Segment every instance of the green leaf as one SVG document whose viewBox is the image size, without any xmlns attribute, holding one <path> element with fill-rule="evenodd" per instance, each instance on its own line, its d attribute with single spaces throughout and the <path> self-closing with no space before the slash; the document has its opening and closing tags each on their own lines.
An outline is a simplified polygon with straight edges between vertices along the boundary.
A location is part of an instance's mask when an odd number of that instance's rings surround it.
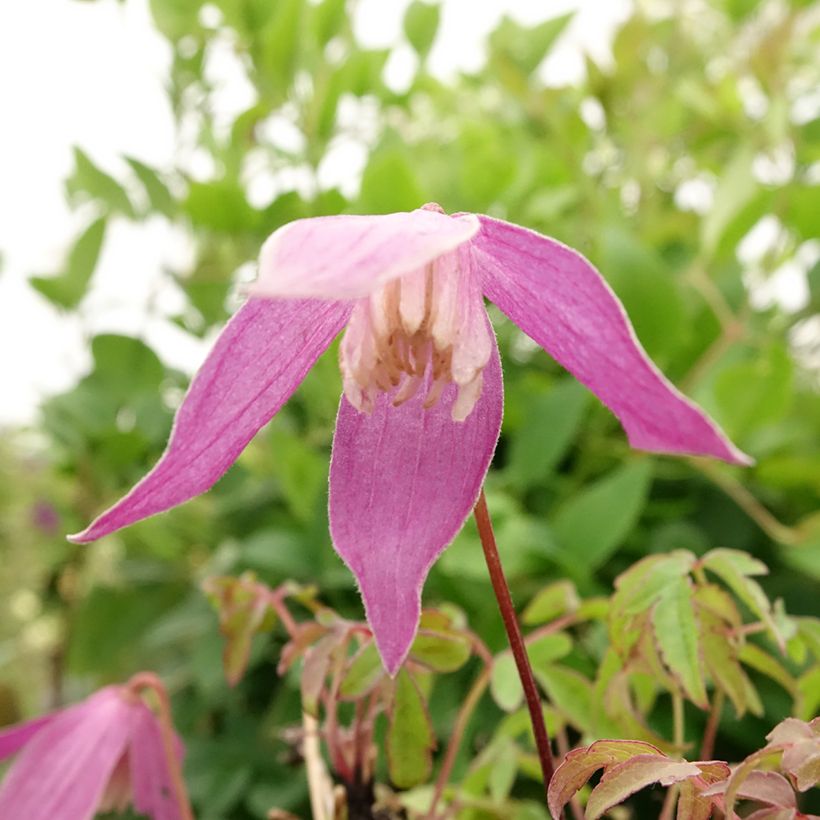
<svg viewBox="0 0 820 820">
<path fill-rule="evenodd" d="M 75 168 L 72 174 L 66 181 L 66 190 L 69 198 L 73 201 L 85 198 L 89 198 L 104 206 L 109 212 L 118 212 L 130 218 L 134 218 L 135 214 L 133 206 L 128 196 L 123 188 L 115 179 L 95 165 L 84 151 L 75 146 L 73 150 L 74 154 Z"/>
<path fill-rule="evenodd" d="M 324 47 L 331 39 L 340 33 L 345 22 L 346 16 L 346 0 L 323 0 L 311 9 L 312 21 L 312 26 L 316 40 L 320 46 Z"/>
<path fill-rule="evenodd" d="M 261 77 L 274 100 L 284 100 L 293 82 L 297 67 L 300 61 L 303 40 L 301 33 L 305 4 L 304 0 L 278 0 L 273 7 L 273 12 L 260 34 L 259 38 L 262 48 L 259 58 Z"/>
<path fill-rule="evenodd" d="M 747 666 L 755 669 L 778 683 L 795 698 L 798 696 L 797 682 L 779 662 L 768 653 L 755 644 L 747 642 L 739 649 L 739 660 Z"/>
<path fill-rule="evenodd" d="M 130 166 L 144 187 L 148 199 L 150 210 L 169 216 L 176 211 L 176 203 L 168 188 L 155 170 L 133 157 L 125 157 L 126 161 Z"/>
<path fill-rule="evenodd" d="M 355 700 L 369 693 L 385 675 L 381 660 L 375 642 L 370 642 L 362 647 L 354 657 L 341 681 L 339 692 L 341 698 Z"/>
<path fill-rule="evenodd" d="M 702 566 L 717 575 L 752 612 L 759 617 L 781 649 L 785 652 L 785 641 L 776 624 L 772 615 L 771 605 L 762 588 L 750 576 L 768 573 L 768 568 L 761 562 L 746 553 L 736 550 L 721 548 L 710 551 L 701 560 Z"/>
<path fill-rule="evenodd" d="M 638 520 L 645 504 L 651 481 L 651 462 L 645 458 L 620 467 L 602 479 L 584 488 L 560 509 L 553 521 L 555 535 L 563 550 L 565 564 L 575 570 L 580 576 L 588 575 L 604 562 L 621 543 Z"/>
<path fill-rule="evenodd" d="M 757 186 L 752 169 L 754 150 L 749 147 L 741 147 L 734 151 L 731 160 L 720 178 L 711 208 L 701 223 L 701 241 L 707 254 L 712 256 L 725 230 L 747 202 L 754 196 Z"/>
<path fill-rule="evenodd" d="M 702 708 L 706 708 L 708 704 L 699 651 L 698 628 L 692 597 L 693 591 L 691 583 L 688 578 L 679 578 L 666 587 L 654 606 L 652 620 L 655 638 L 664 661 L 691 700 Z"/>
<path fill-rule="evenodd" d="M 533 396 L 529 399 L 528 411 L 523 424 L 512 436 L 508 464 L 505 473 L 517 488 L 541 486 L 565 454 L 578 433 L 588 405 L 589 392 L 575 379 L 564 379 L 545 394 Z"/>
<path fill-rule="evenodd" d="M 85 294 L 97 264 L 105 236 L 107 221 L 105 217 L 92 222 L 77 239 L 69 254 L 64 273 L 56 277 L 33 277 L 30 281 L 33 287 L 54 304 L 67 309 L 74 309 L 79 303 Z"/>
<path fill-rule="evenodd" d="M 406 789 L 423 783 L 429 778 L 432 768 L 432 751 L 435 746 L 435 740 L 426 707 L 416 683 L 405 669 L 401 669 L 396 678 L 387 739 L 388 766 L 391 780 L 399 788 Z"/>
<path fill-rule="evenodd" d="M 615 583 L 616 592 L 612 599 L 612 611 L 627 616 L 634 616 L 647 610 L 667 588 L 687 575 L 691 570 L 696 559 L 693 554 L 683 550 L 676 550 L 664 555 L 651 555 L 642 559 L 616 578 Z"/>
<path fill-rule="evenodd" d="M 223 179 L 210 182 L 190 182 L 188 194 L 182 205 L 183 211 L 187 214 L 194 226 L 215 231 L 237 234 L 253 230 L 258 221 L 258 213 L 247 201 L 244 191 L 237 181 Z"/>
<path fill-rule="evenodd" d="M 404 17 L 404 33 L 410 43 L 422 59 L 426 57 L 432 46 L 438 30 L 440 19 L 440 5 L 426 2 L 419 0 L 413 0 L 408 7 Z"/>
<path fill-rule="evenodd" d="M 150 9 L 157 27 L 169 40 L 178 40 L 198 29 L 198 14 L 203 0 L 150 0 Z"/>
<path fill-rule="evenodd" d="M 573 612 L 578 608 L 581 602 L 575 586 L 570 580 L 563 580 L 552 583 L 538 592 L 525 609 L 522 615 L 522 622 L 527 625 L 536 625 L 550 622 L 562 615 Z"/>
<path fill-rule="evenodd" d="M 490 682 L 490 690 L 493 698 L 498 706 L 504 711 L 513 712 L 518 709 L 523 701 L 523 692 L 514 659 L 511 652 L 507 651 L 496 656 L 493 663 Z"/>
<path fill-rule="evenodd" d="M 491 33 L 489 40 L 491 49 L 495 54 L 509 60 L 528 76 L 536 69 L 549 52 L 552 46 L 565 29 L 573 17 L 575 12 L 569 12 L 531 27 L 524 26 L 505 16 L 495 31 Z"/>
<path fill-rule="evenodd" d="M 424 202 L 424 196 L 419 186 L 407 151 L 398 147 L 380 151 L 372 155 L 364 172 L 361 185 L 360 205 L 365 213 L 388 213 L 418 208 Z"/>
<path fill-rule="evenodd" d="M 737 649 L 729 639 L 723 622 L 709 612 L 701 612 L 700 617 L 702 625 L 701 648 L 704 664 L 716 687 L 722 690 L 732 702 L 738 719 L 743 716 L 749 706 L 748 695 L 749 691 L 746 676 L 737 660 Z"/>
<path fill-rule="evenodd" d="M 589 680 L 577 671 L 562 666 L 549 664 L 539 664 L 538 668 L 533 670 L 538 681 L 547 693 L 549 702 L 560 712 L 582 733 L 593 731 L 592 719 L 593 713 L 593 687 Z"/>
<path fill-rule="evenodd" d="M 742 436 L 763 426 L 778 421 L 786 414 L 793 400 L 794 363 L 786 346 L 780 343 L 772 343 L 763 355 L 756 355 L 753 360 L 730 365 L 723 370 L 716 379 L 714 390 L 728 432 L 736 437 Z"/>
<path fill-rule="evenodd" d="M 471 651 L 471 643 L 467 637 L 450 631 L 441 631 L 421 628 L 418 633 L 412 645 L 410 652 L 411 659 L 437 672 L 452 672 L 462 667 L 470 657 Z"/>
</svg>

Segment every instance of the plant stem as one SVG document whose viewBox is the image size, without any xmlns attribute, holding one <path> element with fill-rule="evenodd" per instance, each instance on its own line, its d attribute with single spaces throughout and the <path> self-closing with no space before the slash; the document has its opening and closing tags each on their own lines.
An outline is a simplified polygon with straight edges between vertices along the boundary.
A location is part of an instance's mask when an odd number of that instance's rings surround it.
<svg viewBox="0 0 820 820">
<path fill-rule="evenodd" d="M 714 752 L 714 747 L 717 731 L 724 706 L 725 696 L 722 690 L 718 689 L 715 693 L 712 706 L 704 732 L 699 758 L 702 760 L 710 760 Z"/>
<path fill-rule="evenodd" d="M 544 781 L 544 788 L 546 793 L 553 775 L 554 770 L 549 738 L 545 724 L 540 699 L 522 635 L 517 620 L 508 585 L 502 568 L 484 492 L 482 488 L 474 512 L 480 538 L 493 587 L 527 703 Z"/>
<path fill-rule="evenodd" d="M 455 722 L 436 783 L 433 798 L 426 817 L 430 820 L 435 817 L 435 811 L 449 779 L 463 735 L 472 714 L 489 684 L 491 673 L 491 666 L 487 665 L 474 683 L 462 705 Z"/>
</svg>

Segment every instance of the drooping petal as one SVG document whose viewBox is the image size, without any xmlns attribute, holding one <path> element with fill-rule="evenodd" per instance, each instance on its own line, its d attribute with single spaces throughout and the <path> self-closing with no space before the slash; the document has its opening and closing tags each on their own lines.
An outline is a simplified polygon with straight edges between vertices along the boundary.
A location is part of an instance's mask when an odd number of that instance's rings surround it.
<svg viewBox="0 0 820 820">
<path fill-rule="evenodd" d="M 123 699 L 117 687 L 109 687 L 98 692 L 87 700 L 60 713 L 31 740 L 13 764 L 0 789 L 0 817 L 33 820 L 53 820 L 58 817 L 73 820 L 89 820 L 93 817 L 111 775 L 126 748 L 133 714 L 130 704 Z"/>
<path fill-rule="evenodd" d="M 170 774 L 168 770 L 162 738 L 156 717 L 144 704 L 140 703 L 138 716 L 134 723 L 129 749 L 129 758 L 134 810 L 154 820 L 180 820 L 181 815 L 174 796 Z M 181 743 L 178 758 L 182 759 Z"/>
<path fill-rule="evenodd" d="M 0 761 L 16 753 L 50 722 L 55 718 L 56 714 L 48 714 L 33 720 L 5 728 L 0 731 Z"/>
<path fill-rule="evenodd" d="M 607 405 L 623 424 L 632 447 L 651 451 L 712 456 L 732 463 L 747 464 L 752 460 L 734 446 L 711 419 L 701 409 L 683 395 L 658 371 L 639 343 L 620 302 L 594 267 L 580 254 L 557 241 L 503 221 L 481 216 L 482 230 L 472 242 L 475 264 L 483 275 L 485 293 L 505 314 Z"/>
<path fill-rule="evenodd" d="M 343 397 L 339 408 L 330 471 L 330 528 L 335 547 L 357 578 L 367 615 L 386 669 L 394 675 L 405 657 L 416 632 L 420 611 L 420 590 L 432 564 L 457 533 L 476 502 L 498 438 L 502 416 L 503 386 L 496 344 L 484 372 L 483 390 L 473 410 L 464 422 L 453 422 L 450 411 L 459 389 L 452 383 L 445 387 L 440 401 L 427 410 L 423 404 L 431 382 L 428 370 L 423 388 L 399 407 L 392 406 L 390 394 L 380 393 L 370 414 L 360 413 Z"/>
<path fill-rule="evenodd" d="M 209 489 L 230 467 L 256 432 L 276 413 L 301 382 L 309 369 L 345 324 L 350 312 L 350 304 L 315 300 L 270 300 L 250 299 L 226 326 L 193 382 L 177 414 L 167 449 L 152 471 L 121 500 L 80 533 L 69 538 L 76 542 L 88 542 L 142 519 L 173 507 Z"/>
<path fill-rule="evenodd" d="M 468 241 L 480 228 L 474 215 L 452 217 L 434 211 L 420 209 L 415 211 L 373 216 L 347 215 L 320 217 L 295 221 L 282 227 L 269 237 L 261 250 L 258 279 L 251 287 L 251 294 L 263 296 L 311 297 L 329 299 L 352 299 L 366 296 L 388 281 L 425 265 L 442 254 Z"/>
</svg>

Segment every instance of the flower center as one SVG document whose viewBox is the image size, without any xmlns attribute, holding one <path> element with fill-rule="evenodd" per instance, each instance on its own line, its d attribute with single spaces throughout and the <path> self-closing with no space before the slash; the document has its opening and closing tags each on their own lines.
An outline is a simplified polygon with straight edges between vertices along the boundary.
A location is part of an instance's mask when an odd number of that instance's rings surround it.
<svg viewBox="0 0 820 820">
<path fill-rule="evenodd" d="M 490 357 L 492 343 L 480 292 L 471 280 L 470 271 L 459 265 L 459 251 L 443 255 L 422 268 L 390 282 L 355 305 L 340 348 L 340 364 L 346 398 L 361 412 L 371 412 L 378 393 L 389 393 L 393 406 L 399 406 L 425 389 L 424 408 L 430 408 L 438 402 L 448 384 L 454 384 L 459 388 L 451 409 L 452 420 L 463 421 L 469 415 L 481 394 L 483 369 Z"/>
</svg>

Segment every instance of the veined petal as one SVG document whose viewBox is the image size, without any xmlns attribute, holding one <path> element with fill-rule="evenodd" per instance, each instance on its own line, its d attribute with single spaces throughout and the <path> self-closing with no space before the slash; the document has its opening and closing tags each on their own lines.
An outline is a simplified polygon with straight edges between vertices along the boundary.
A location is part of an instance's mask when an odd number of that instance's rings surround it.
<svg viewBox="0 0 820 820">
<path fill-rule="evenodd" d="M 482 229 L 472 243 L 476 266 L 483 276 L 485 295 L 528 335 L 600 398 L 622 422 L 632 446 L 649 451 L 711 456 L 736 464 L 749 464 L 751 459 L 735 447 L 717 426 L 699 407 L 684 396 L 662 375 L 643 350 L 619 300 L 593 266 L 577 252 L 552 239 L 520 227 L 480 215 Z"/>
<path fill-rule="evenodd" d="M 13 764 L 0 789 L 0 817 L 33 820 L 52 820 L 56 818 L 70 818 L 74 820 L 92 820 L 112 772 L 126 749 L 133 714 L 130 704 L 123 699 L 117 687 L 109 687 L 100 691 L 82 703 L 61 712 L 28 744 Z"/>
<path fill-rule="evenodd" d="M 14 754 L 22 748 L 41 730 L 57 716 L 53 714 L 48 714 L 33 720 L 0 729 L 0 761 Z"/>
<path fill-rule="evenodd" d="M 258 280 L 249 288 L 252 294 L 262 296 L 310 297 L 329 299 L 352 299 L 366 296 L 390 280 L 422 267 L 444 253 L 470 240 L 479 230 L 478 220 L 471 214 L 453 217 L 435 211 L 419 209 L 415 211 L 373 216 L 347 215 L 321 217 L 298 220 L 281 227 L 268 238 L 261 251 Z"/>
<path fill-rule="evenodd" d="M 370 414 L 361 413 L 342 397 L 337 421 L 330 472 L 330 527 L 335 548 L 357 578 L 371 628 L 387 671 L 393 675 L 404 660 L 415 634 L 420 613 L 420 591 L 431 565 L 460 529 L 475 504 L 497 442 L 502 417 L 503 387 L 496 344 L 485 370 L 482 393 L 470 415 L 462 423 L 451 420 L 451 409 L 459 388 L 448 383 L 439 402 L 425 410 L 423 401 L 430 386 L 429 368 L 422 389 L 399 407 L 393 407 L 391 394 L 380 393 Z"/>
<path fill-rule="evenodd" d="M 250 299 L 226 326 L 193 382 L 177 414 L 167 449 L 154 468 L 125 497 L 94 521 L 86 530 L 68 538 L 76 542 L 88 542 L 181 503 L 209 489 L 230 467 L 256 432 L 277 412 L 301 382 L 309 369 L 343 327 L 350 313 L 350 304 L 315 300 L 266 300 Z"/>
<path fill-rule="evenodd" d="M 129 760 L 134 809 L 140 814 L 155 820 L 180 820 L 181 815 L 174 796 L 170 774 L 167 767 L 163 743 L 157 719 L 147 706 L 139 702 L 136 708 L 138 712 L 133 725 L 129 748 Z M 182 760 L 182 749 L 179 743 L 179 759 Z"/>
</svg>

